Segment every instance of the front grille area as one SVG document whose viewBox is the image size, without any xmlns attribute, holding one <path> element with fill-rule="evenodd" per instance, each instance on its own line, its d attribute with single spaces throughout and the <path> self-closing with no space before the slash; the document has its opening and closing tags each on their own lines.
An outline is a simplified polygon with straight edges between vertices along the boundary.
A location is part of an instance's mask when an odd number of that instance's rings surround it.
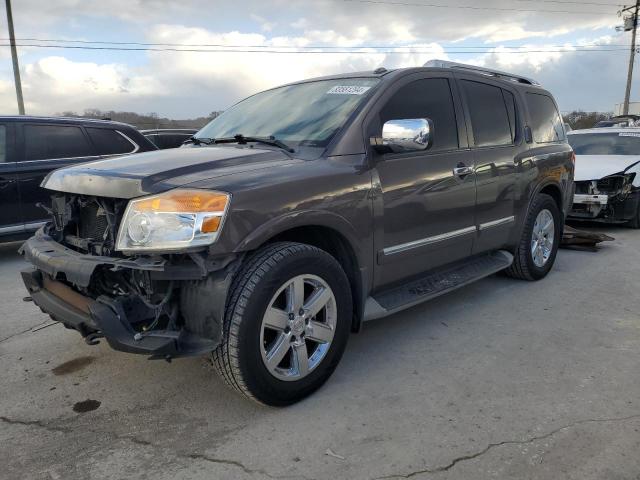
<svg viewBox="0 0 640 480">
<path fill-rule="evenodd" d="M 52 197 L 52 207 L 53 221 L 48 233 L 59 242 L 74 250 L 95 255 L 106 256 L 118 255 L 115 251 L 115 244 L 118 227 L 127 204 L 126 200 L 68 194 L 57 194 Z"/>
<path fill-rule="evenodd" d="M 575 181 L 575 194 L 599 194 L 616 195 L 625 193 L 625 188 L 628 184 L 624 176 L 620 175 L 610 175 L 612 176 L 605 177 L 599 180 L 583 181 Z"/>
<path fill-rule="evenodd" d="M 107 218 L 107 214 L 104 209 L 100 207 L 97 203 L 93 202 L 85 206 L 80 208 L 78 226 L 78 236 L 83 239 L 97 240 L 101 241 L 105 240 L 109 223 Z"/>
</svg>

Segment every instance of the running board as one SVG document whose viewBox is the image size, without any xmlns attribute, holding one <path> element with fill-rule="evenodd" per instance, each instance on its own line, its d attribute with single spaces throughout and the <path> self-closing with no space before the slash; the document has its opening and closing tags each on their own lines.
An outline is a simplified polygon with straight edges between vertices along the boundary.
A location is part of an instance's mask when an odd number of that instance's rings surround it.
<svg viewBox="0 0 640 480">
<path fill-rule="evenodd" d="M 381 292 L 366 299 L 364 317 L 365 321 L 383 317 L 455 290 L 468 284 L 509 267 L 513 261 L 513 255 L 507 251 L 501 250 L 462 261 L 442 268 L 400 286 Z"/>
</svg>

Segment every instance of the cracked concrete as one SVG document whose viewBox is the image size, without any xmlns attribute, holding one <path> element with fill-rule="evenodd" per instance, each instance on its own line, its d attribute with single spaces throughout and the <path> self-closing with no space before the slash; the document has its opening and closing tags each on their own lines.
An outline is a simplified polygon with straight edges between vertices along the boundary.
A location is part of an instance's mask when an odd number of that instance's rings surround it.
<svg viewBox="0 0 640 480">
<path fill-rule="evenodd" d="M 560 432 L 581 425 L 592 423 L 605 423 L 635 420 L 640 418 L 640 414 L 617 418 L 589 419 L 579 420 L 557 428 L 547 433 L 522 440 L 507 440 L 489 444 L 484 448 L 477 452 L 470 454 L 460 456 L 455 458 L 445 465 L 437 467 L 413 471 L 405 474 L 393 474 L 375 478 L 378 480 L 400 478 L 410 478 L 427 474 L 431 474 L 449 471 L 459 463 L 475 459 L 487 453 L 494 448 L 510 445 L 525 445 L 537 441 L 547 439 Z"/>
<path fill-rule="evenodd" d="M 15 254 L 16 244 L 0 248 L 0 356 L 0 479 L 212 479 L 380 479 L 384 478 L 489 479 L 634 479 L 640 474 L 640 374 L 637 355 L 640 349 L 639 288 L 640 234 L 629 229 L 608 229 L 617 239 L 597 253 L 561 251 L 554 272 L 543 282 L 525 283 L 496 276 L 401 314 L 365 325 L 363 333 L 352 336 L 342 363 L 325 387 L 304 402 L 283 410 L 258 407 L 228 390 L 205 358 L 182 359 L 168 364 L 112 351 L 104 343 L 93 347 L 84 344 L 78 335 L 58 325 L 36 331 L 31 328 L 49 321 L 32 303 L 24 303 L 18 273 L 24 264 Z M 99 409 L 84 413 L 73 412 L 73 404 L 89 399 L 100 401 Z"/>
</svg>

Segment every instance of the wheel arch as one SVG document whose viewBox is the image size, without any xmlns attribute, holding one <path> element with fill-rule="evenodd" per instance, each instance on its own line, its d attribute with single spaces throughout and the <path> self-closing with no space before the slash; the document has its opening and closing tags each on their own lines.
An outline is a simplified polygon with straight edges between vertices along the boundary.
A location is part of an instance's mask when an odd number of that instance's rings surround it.
<svg viewBox="0 0 640 480">
<path fill-rule="evenodd" d="M 363 258 L 363 253 L 358 247 L 360 241 L 355 231 L 347 221 L 335 214 L 322 212 L 299 212 L 274 219 L 255 230 L 241 242 L 235 251 L 250 251 L 275 242 L 284 241 L 297 242 L 312 245 L 325 251 L 334 257 L 344 270 L 350 283 L 353 302 L 353 308 L 352 331 L 359 331 L 362 319 L 364 304 L 364 288 L 368 281 L 368 269 Z"/>
<path fill-rule="evenodd" d="M 535 192 L 534 196 L 542 193 L 551 196 L 554 200 L 561 214 L 564 216 L 564 205 L 563 194 L 560 186 L 553 182 L 549 182 L 539 187 L 537 192 Z"/>
</svg>

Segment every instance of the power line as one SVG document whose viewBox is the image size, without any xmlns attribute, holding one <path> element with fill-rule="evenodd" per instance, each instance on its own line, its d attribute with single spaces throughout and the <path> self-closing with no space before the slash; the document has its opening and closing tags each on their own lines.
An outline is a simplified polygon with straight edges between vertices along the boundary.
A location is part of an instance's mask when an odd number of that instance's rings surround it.
<svg viewBox="0 0 640 480">
<path fill-rule="evenodd" d="M 460 50 L 425 49 L 421 46 L 415 49 L 402 51 L 395 50 L 377 50 L 364 47 L 355 47 L 349 50 L 314 50 L 242 49 L 197 49 L 175 48 L 135 47 L 118 47 L 50 44 L 32 44 L 22 43 L 15 46 L 19 47 L 61 49 L 120 51 L 144 51 L 167 52 L 206 53 L 258 53 L 281 54 L 401 54 L 424 53 L 470 54 L 485 53 L 509 53 L 513 54 L 534 53 L 563 53 L 570 52 L 581 53 L 604 52 L 627 52 L 629 47 L 617 48 L 593 48 L 576 50 L 567 48 L 561 49 L 535 49 L 502 50 L 495 52 L 494 46 L 485 51 L 460 49 Z M 11 45 L 8 43 L 0 43 L 0 47 Z"/>
<path fill-rule="evenodd" d="M 527 9 L 503 7 L 496 7 L 465 5 L 449 5 L 441 4 L 421 3 L 381 0 L 342 0 L 346 2 L 365 3 L 370 4 L 419 7 L 445 8 L 452 9 L 459 9 L 503 11 L 507 11 L 543 13 L 555 13 L 581 15 L 606 15 L 610 12 L 581 11 L 575 10 L 553 10 L 531 9 Z"/>
<path fill-rule="evenodd" d="M 587 2 L 572 0 L 516 0 L 521 2 L 536 3 L 566 4 L 589 5 L 600 6 L 617 7 L 621 7 L 625 4 L 607 3 L 591 2 Z"/>
<path fill-rule="evenodd" d="M 79 40 L 63 39 L 28 38 L 19 38 L 15 41 L 24 42 L 39 42 L 63 44 L 102 45 L 165 47 L 209 47 L 237 49 L 248 48 L 281 49 L 298 49 L 302 50 L 313 49 L 386 49 L 409 48 L 425 48 L 415 45 L 360 45 L 351 47 L 331 45 L 294 46 L 290 45 L 266 45 L 262 44 L 250 45 L 243 44 L 237 45 L 210 43 L 154 43 L 144 42 L 122 41 Z M 551 45 L 545 45 L 545 47 L 554 48 L 569 48 L 584 49 L 596 47 L 619 47 L 629 48 L 629 44 L 607 43 L 595 43 L 590 45 L 563 44 Z M 452 46 L 442 45 L 443 50 L 464 48 L 465 49 L 473 49 L 490 50 L 498 47 L 485 45 L 479 46 Z M 531 48 L 531 46 L 521 45 L 500 45 L 501 48 Z M 8 41 L 9 39 L 0 37 L 0 41 Z"/>
</svg>

